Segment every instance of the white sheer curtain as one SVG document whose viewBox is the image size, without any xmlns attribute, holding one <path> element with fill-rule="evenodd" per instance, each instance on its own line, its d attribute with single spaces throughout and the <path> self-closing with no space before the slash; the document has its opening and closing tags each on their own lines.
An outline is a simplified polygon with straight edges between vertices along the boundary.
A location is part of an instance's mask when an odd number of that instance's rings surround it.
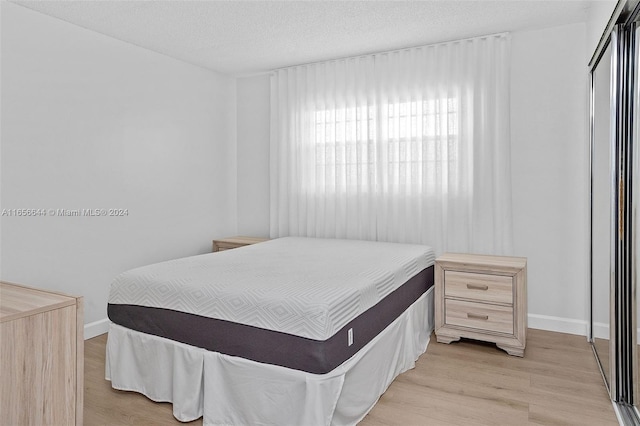
<svg viewBox="0 0 640 426">
<path fill-rule="evenodd" d="M 271 78 L 271 236 L 306 236 L 430 244 L 439 253 L 446 251 L 509 254 L 512 246 L 509 102 L 509 35 L 502 34 L 275 70 Z"/>
</svg>

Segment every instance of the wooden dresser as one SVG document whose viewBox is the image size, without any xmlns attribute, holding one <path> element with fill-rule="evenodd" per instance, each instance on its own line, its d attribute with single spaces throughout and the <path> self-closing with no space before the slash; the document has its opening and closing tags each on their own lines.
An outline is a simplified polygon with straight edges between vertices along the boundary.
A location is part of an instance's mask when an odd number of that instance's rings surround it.
<svg viewBox="0 0 640 426">
<path fill-rule="evenodd" d="M 523 356 L 526 343 L 527 313 L 526 258 L 516 257 L 472 255 L 466 254 L 444 254 L 435 261 L 435 330 L 438 342 L 450 343 L 463 337 L 492 342 L 511 355 Z"/>
<path fill-rule="evenodd" d="M 215 252 L 227 250 L 258 243 L 263 242 L 268 240 L 268 238 L 251 237 L 239 236 L 226 238 L 213 240 L 212 251 Z"/>
<path fill-rule="evenodd" d="M 83 425 L 84 342 L 83 335 L 83 298 L 1 282 L 0 284 L 0 425 Z"/>
</svg>

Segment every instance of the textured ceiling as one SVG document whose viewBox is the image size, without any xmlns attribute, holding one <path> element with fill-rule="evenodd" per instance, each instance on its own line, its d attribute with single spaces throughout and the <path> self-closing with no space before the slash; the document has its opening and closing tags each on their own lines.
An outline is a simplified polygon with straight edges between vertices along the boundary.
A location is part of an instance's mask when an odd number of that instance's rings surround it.
<svg viewBox="0 0 640 426">
<path fill-rule="evenodd" d="M 540 28 L 584 21 L 589 1 L 336 1 L 31 1 L 11 0 L 15 3 L 88 29 L 210 69 L 229 74 L 250 74 L 286 66 L 489 34 L 499 32 Z"/>
</svg>

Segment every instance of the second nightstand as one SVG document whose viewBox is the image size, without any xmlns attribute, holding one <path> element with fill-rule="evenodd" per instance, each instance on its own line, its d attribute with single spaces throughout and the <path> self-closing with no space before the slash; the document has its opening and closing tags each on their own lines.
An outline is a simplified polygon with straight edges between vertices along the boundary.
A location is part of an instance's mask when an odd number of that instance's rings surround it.
<svg viewBox="0 0 640 426">
<path fill-rule="evenodd" d="M 511 355 L 523 356 L 526 343 L 527 315 L 526 259 L 520 257 L 488 256 L 464 254 L 445 254 L 436 260 L 435 269 L 435 331 L 438 342 L 449 343 L 458 340 L 462 337 L 492 342 Z"/>
<path fill-rule="evenodd" d="M 212 251 L 215 252 L 231 249 L 266 241 L 269 239 L 267 238 L 251 237 L 239 236 L 226 238 L 213 240 L 212 245 Z"/>
</svg>

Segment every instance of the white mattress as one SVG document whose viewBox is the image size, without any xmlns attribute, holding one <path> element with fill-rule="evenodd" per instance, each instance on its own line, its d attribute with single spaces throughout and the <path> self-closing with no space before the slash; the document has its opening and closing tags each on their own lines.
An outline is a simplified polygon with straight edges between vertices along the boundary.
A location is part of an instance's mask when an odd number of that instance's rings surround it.
<svg viewBox="0 0 640 426">
<path fill-rule="evenodd" d="M 119 275 L 112 284 L 108 304 L 127 304 L 168 309 L 244 324 L 317 340 L 325 340 L 332 336 L 350 321 L 377 303 L 409 279 L 434 263 L 435 255 L 429 246 L 359 241 L 286 237 L 236 249 L 170 261 L 134 269 Z"/>
</svg>

